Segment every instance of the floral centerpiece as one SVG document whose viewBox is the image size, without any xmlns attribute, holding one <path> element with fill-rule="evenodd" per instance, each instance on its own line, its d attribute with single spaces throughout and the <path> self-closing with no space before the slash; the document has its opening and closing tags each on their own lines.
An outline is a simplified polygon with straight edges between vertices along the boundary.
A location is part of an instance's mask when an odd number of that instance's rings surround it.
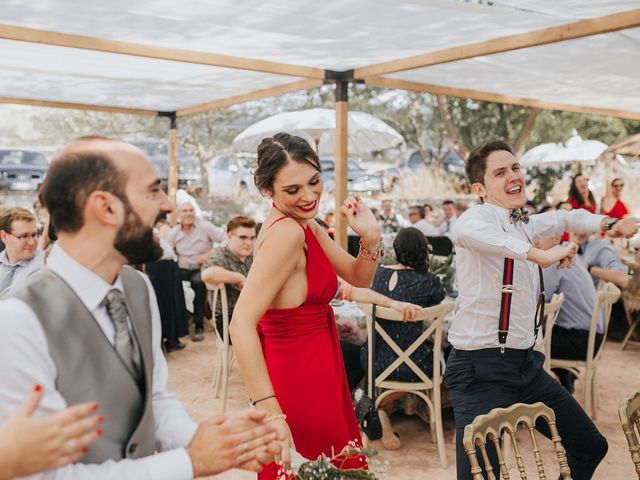
<svg viewBox="0 0 640 480">
<path fill-rule="evenodd" d="M 338 454 L 331 457 L 322 454 L 314 461 L 306 459 L 296 452 L 292 450 L 291 470 L 286 472 L 281 470 L 278 474 L 278 480 L 347 480 L 354 479 L 377 480 L 385 480 L 386 465 L 374 458 L 377 452 L 361 447 L 354 441 L 350 441 L 346 447 Z M 348 463 L 353 464 L 353 459 L 362 464 L 362 468 L 342 468 Z"/>
</svg>

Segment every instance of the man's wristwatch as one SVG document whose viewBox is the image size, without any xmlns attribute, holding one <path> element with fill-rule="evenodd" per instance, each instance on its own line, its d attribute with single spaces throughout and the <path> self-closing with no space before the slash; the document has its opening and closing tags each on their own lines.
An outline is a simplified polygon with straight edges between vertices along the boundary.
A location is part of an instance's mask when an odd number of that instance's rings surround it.
<svg viewBox="0 0 640 480">
<path fill-rule="evenodd" d="M 603 232 L 610 231 L 613 227 L 619 220 L 618 218 L 606 217 L 602 225 L 601 229 Z"/>
</svg>

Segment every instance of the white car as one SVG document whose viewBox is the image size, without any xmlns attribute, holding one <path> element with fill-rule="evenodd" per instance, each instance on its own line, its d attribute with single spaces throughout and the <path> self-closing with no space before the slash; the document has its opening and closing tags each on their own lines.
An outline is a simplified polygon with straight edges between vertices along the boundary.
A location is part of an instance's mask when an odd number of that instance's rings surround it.
<svg viewBox="0 0 640 480">
<path fill-rule="evenodd" d="M 249 193 L 258 193 L 254 183 L 253 176 L 243 161 L 233 155 L 223 154 L 213 158 L 207 167 L 208 173 L 209 189 L 210 195 L 233 195 Z"/>
</svg>

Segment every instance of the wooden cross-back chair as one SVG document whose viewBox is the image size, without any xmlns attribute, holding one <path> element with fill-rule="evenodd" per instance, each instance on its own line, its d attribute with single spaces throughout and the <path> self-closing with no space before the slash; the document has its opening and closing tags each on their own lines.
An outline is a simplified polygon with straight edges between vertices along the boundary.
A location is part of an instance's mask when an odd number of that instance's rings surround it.
<svg viewBox="0 0 640 480">
<path fill-rule="evenodd" d="M 621 425 L 629 446 L 629 449 L 638 479 L 640 479 L 640 392 L 636 393 L 627 397 L 621 401 L 618 412 Z"/>
<path fill-rule="evenodd" d="M 381 341 L 385 342 L 399 357 L 375 378 L 371 373 L 374 363 L 372 356 L 372 348 L 374 335 L 372 318 L 373 304 L 357 304 L 365 313 L 367 320 L 368 358 L 368 378 L 373 378 L 374 385 L 368 385 L 370 395 L 374 386 L 377 390 L 376 409 L 383 399 L 395 392 L 403 392 L 412 393 L 420 397 L 426 403 L 429 413 L 430 427 L 432 440 L 437 443 L 441 466 L 446 469 L 448 465 L 445 449 L 441 409 L 441 387 L 442 379 L 441 366 L 443 325 L 445 316 L 453 310 L 454 302 L 444 302 L 438 305 L 421 309 L 416 317 L 416 321 L 422 321 L 427 325 L 424 331 L 408 348 L 403 350 L 376 321 L 374 330 L 379 334 Z M 410 357 L 416 349 L 431 337 L 433 341 L 433 373 L 431 378 L 421 369 L 414 362 Z M 404 362 L 420 380 L 415 382 L 408 382 L 389 380 L 388 377 Z M 389 308 L 376 306 L 376 318 L 380 319 L 403 322 L 400 313 Z"/>
<path fill-rule="evenodd" d="M 610 282 L 604 282 L 599 286 L 597 299 L 592 314 L 588 339 L 587 356 L 585 360 L 568 360 L 551 358 L 550 368 L 562 368 L 572 373 L 578 378 L 582 385 L 584 393 L 584 400 L 585 410 L 590 414 L 592 419 L 597 420 L 599 404 L 599 386 L 597 374 L 597 368 L 600 363 L 603 349 L 605 344 L 613 304 L 620 298 L 620 290 Z M 604 330 L 602 342 L 597 349 L 595 344 L 597 329 L 601 311 L 604 317 Z"/>
<path fill-rule="evenodd" d="M 523 424 L 530 434 L 532 449 L 538 475 L 541 480 L 547 478 L 544 468 L 542 457 L 534 432 L 536 421 L 541 417 L 548 423 L 562 480 L 568 480 L 572 479 L 565 451 L 557 429 L 555 416 L 553 410 L 542 403 L 538 402 L 533 405 L 518 403 L 506 408 L 497 408 L 492 410 L 487 414 L 476 417 L 473 422 L 465 427 L 464 433 L 463 444 L 470 461 L 473 480 L 485 480 L 477 455 L 479 449 L 485 468 L 487 480 L 503 479 L 510 480 L 510 475 L 500 440 L 502 434 L 506 433 L 504 441 L 510 443 L 516 462 L 521 479 L 528 479 L 527 474 L 521 452 L 516 439 L 516 432 L 519 424 Z M 495 448 L 499 465 L 499 472 L 494 472 L 487 451 L 487 437 Z"/>
<path fill-rule="evenodd" d="M 545 371 L 551 372 L 551 349 L 552 331 L 555 324 L 564 300 L 564 293 L 554 294 L 550 302 L 545 304 L 545 322 L 543 342 L 545 358 L 544 367 Z"/>
<path fill-rule="evenodd" d="M 221 283 L 216 284 L 206 283 L 210 305 L 214 316 L 213 323 L 216 336 L 216 344 L 217 360 L 215 364 L 212 385 L 215 398 L 222 398 L 222 404 L 221 413 L 225 413 L 227 401 L 229 374 L 234 357 L 233 350 L 230 346 L 229 331 L 229 314 L 227 297 L 225 284 Z M 215 313 L 218 300 L 220 300 L 222 309 L 223 331 L 219 333 L 215 319 Z"/>
</svg>

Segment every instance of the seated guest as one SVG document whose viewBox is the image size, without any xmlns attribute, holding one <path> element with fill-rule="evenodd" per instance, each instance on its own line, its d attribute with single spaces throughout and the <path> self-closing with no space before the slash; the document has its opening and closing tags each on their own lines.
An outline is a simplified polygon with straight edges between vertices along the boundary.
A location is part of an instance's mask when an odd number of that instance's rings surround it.
<svg viewBox="0 0 640 480">
<path fill-rule="evenodd" d="M 413 205 L 409 209 L 408 217 L 412 227 L 416 228 L 422 232 L 424 236 L 439 236 L 439 229 L 425 219 L 425 211 L 423 206 L 417 205 Z"/>
<path fill-rule="evenodd" d="M 451 200 L 444 200 L 442 206 L 443 213 L 445 217 L 439 227 L 439 235 L 448 235 L 455 224 L 458 218 L 457 213 L 457 209 L 455 203 Z"/>
<path fill-rule="evenodd" d="M 586 360 L 590 325 L 593 309 L 597 299 L 597 292 L 584 263 L 578 257 L 573 268 L 557 269 L 557 263 L 543 269 L 543 273 L 545 292 L 545 300 L 549 303 L 554 293 L 564 293 L 564 300 L 558 315 L 555 327 L 552 332 L 551 352 L 544 352 L 552 358 L 572 360 Z M 561 383 L 571 394 L 574 390 L 575 375 L 563 369 L 553 369 Z M 535 247 L 546 250 L 560 244 L 561 236 L 535 241 Z M 604 318 L 600 318 L 597 325 L 597 330 L 595 348 L 599 348 L 603 338 L 604 328 Z"/>
<path fill-rule="evenodd" d="M 601 213 L 610 217 L 621 219 L 629 214 L 629 210 L 621 198 L 623 192 L 624 182 L 622 178 L 616 178 L 607 185 L 606 195 L 601 199 Z"/>
<path fill-rule="evenodd" d="M 592 277 L 594 285 L 597 285 L 600 280 L 604 281 L 608 281 L 623 289 L 627 287 L 629 281 L 628 268 L 620 259 L 614 248 L 608 240 L 593 238 L 590 233 L 574 233 L 571 240 L 579 245 L 578 256 L 587 266 L 588 270 Z"/>
<path fill-rule="evenodd" d="M 204 264 L 201 276 L 203 281 L 209 283 L 225 283 L 230 319 L 253 260 L 253 252 L 256 236 L 256 224 L 254 219 L 244 216 L 236 216 L 229 221 L 227 228 L 227 234 L 228 242 L 226 246 L 217 248 Z M 222 335 L 223 329 L 222 306 L 219 300 L 214 313 L 218 333 Z"/>
<path fill-rule="evenodd" d="M 18 207 L 5 209 L 0 216 L 0 237 L 6 248 L 0 254 L 0 293 L 5 291 L 20 283 L 34 273 L 41 269 L 44 265 L 45 256 L 42 250 L 37 249 L 38 234 L 35 216 L 28 210 Z"/>
<path fill-rule="evenodd" d="M 439 304 L 445 298 L 445 291 L 438 277 L 429 271 L 429 261 L 428 244 L 424 235 L 412 226 L 399 231 L 394 240 L 393 247 L 399 264 L 378 267 L 370 289 L 353 288 L 350 296 L 352 300 L 366 302 L 378 302 L 372 293 L 378 293 L 396 302 L 404 302 L 414 304 L 410 306 L 400 303 L 395 307 L 403 312 L 403 317 L 407 322 L 388 321 L 381 319 L 376 320 L 400 348 L 406 349 L 423 333 L 424 327 L 423 322 L 414 322 L 416 307 L 427 307 Z M 378 375 L 397 359 L 397 354 L 376 333 L 374 376 Z M 425 341 L 410 357 L 419 368 L 431 376 L 433 368 L 433 345 Z M 386 410 L 381 410 L 384 438 L 383 446 L 390 449 L 400 448 L 400 440 L 388 431 L 390 427 Z M 387 379 L 401 381 L 421 381 L 406 364 L 402 364 Z M 391 408 L 392 402 L 403 394 L 388 396 L 381 405 L 382 409 Z M 361 351 L 361 364 L 366 367 L 367 359 L 367 347 L 365 343 Z"/>
<path fill-rule="evenodd" d="M 178 264 L 183 282 L 188 280 L 195 294 L 193 311 L 194 331 L 191 339 L 195 342 L 204 340 L 204 316 L 206 301 L 206 288 L 201 279 L 201 267 L 213 251 L 214 243 L 222 243 L 227 239 L 223 230 L 209 222 L 196 219 L 196 212 L 193 205 L 189 202 L 184 202 L 178 206 L 178 217 L 180 224 L 175 226 L 168 235 L 168 240 L 178 257 Z"/>
</svg>

